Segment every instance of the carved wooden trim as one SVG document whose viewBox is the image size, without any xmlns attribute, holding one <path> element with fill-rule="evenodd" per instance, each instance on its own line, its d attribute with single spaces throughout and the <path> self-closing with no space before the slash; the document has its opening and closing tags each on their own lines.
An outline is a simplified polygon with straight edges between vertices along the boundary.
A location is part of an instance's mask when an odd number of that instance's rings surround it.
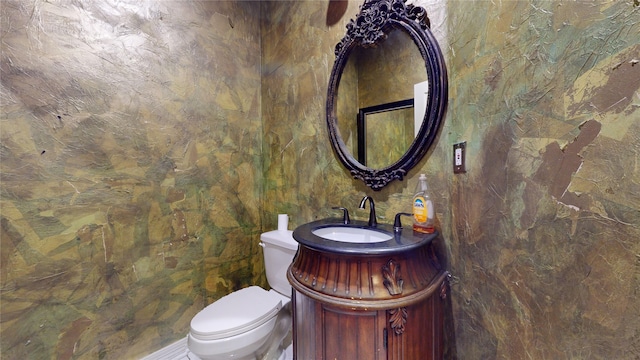
<svg viewBox="0 0 640 360">
<path fill-rule="evenodd" d="M 383 281 L 384 286 L 386 287 L 390 295 L 397 295 L 402 294 L 403 290 L 403 280 L 400 273 L 400 264 L 396 262 L 391 258 L 382 268 L 382 272 L 384 280 Z"/>
<path fill-rule="evenodd" d="M 319 251 L 301 244 L 298 253 L 287 272 L 287 277 L 293 288 L 308 297 L 340 307 L 364 309 L 386 309 L 410 306 L 431 295 L 440 297 L 440 284 L 446 277 L 447 272 L 436 270 L 429 258 L 429 245 L 396 254 L 371 255 L 354 261 L 353 254 L 336 254 Z"/>
<path fill-rule="evenodd" d="M 405 330 L 405 325 L 407 321 L 408 315 L 406 307 L 403 307 L 395 309 L 388 309 L 389 317 L 389 322 L 393 330 L 396 335 L 402 335 Z"/>
<path fill-rule="evenodd" d="M 444 300 L 447 298 L 448 286 L 448 279 L 447 279 L 441 283 L 440 288 L 440 298 Z"/>
</svg>

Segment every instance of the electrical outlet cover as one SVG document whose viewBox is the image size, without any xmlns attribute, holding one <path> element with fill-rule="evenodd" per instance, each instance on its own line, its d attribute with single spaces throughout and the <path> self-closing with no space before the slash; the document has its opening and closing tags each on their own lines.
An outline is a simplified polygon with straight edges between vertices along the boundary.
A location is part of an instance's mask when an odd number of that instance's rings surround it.
<svg viewBox="0 0 640 360">
<path fill-rule="evenodd" d="M 466 171 L 465 165 L 466 149 L 466 142 L 462 142 L 453 145 L 454 154 L 453 161 L 453 167 L 454 173 L 465 173 Z"/>
</svg>

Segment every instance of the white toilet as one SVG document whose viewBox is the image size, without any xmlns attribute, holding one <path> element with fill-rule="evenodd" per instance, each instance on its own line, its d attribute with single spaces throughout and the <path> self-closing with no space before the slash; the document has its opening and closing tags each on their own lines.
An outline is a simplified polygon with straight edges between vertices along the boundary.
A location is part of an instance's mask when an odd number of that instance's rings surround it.
<svg viewBox="0 0 640 360">
<path fill-rule="evenodd" d="M 275 230 L 261 234 L 261 241 L 267 278 L 271 290 L 267 291 L 257 286 L 251 286 L 234 292 L 223 297 L 211 304 L 194 316 L 188 338 L 188 350 L 203 360 L 234 359 L 256 359 L 256 355 L 277 351 L 276 355 L 270 354 L 270 358 L 282 358 L 282 349 L 271 342 L 281 342 L 290 327 L 290 317 L 281 310 L 289 304 L 292 291 L 286 276 L 286 272 L 296 253 L 298 245 L 292 236 L 292 231 L 286 229 L 286 225 L 283 230 Z"/>
</svg>

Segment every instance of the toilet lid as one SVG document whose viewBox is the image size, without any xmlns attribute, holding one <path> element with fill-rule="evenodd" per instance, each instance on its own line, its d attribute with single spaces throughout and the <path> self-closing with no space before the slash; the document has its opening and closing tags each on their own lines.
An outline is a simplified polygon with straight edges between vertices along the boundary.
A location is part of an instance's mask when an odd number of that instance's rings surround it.
<svg viewBox="0 0 640 360">
<path fill-rule="evenodd" d="M 198 313 L 191 321 L 191 334 L 202 340 L 213 340 L 237 335 L 262 325 L 278 313 L 282 306 L 281 299 L 278 295 L 256 286 L 250 286 L 227 295 L 214 302 Z"/>
</svg>

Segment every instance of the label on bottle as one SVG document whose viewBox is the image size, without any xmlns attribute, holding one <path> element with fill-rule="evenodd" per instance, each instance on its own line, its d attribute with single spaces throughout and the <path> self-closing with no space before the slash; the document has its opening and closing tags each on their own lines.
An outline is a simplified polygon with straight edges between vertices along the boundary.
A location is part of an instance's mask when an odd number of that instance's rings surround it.
<svg viewBox="0 0 640 360">
<path fill-rule="evenodd" d="M 426 202 L 424 197 L 420 196 L 415 196 L 413 204 L 413 215 L 416 222 L 421 223 L 425 223 L 428 218 L 428 211 Z"/>
</svg>

